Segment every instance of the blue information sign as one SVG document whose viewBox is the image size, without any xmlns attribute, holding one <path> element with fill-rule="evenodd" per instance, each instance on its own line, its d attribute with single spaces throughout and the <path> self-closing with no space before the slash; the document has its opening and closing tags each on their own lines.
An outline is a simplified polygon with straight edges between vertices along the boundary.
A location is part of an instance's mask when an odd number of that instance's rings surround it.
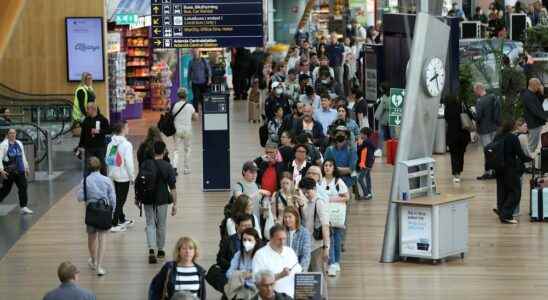
<svg viewBox="0 0 548 300">
<path fill-rule="evenodd" d="M 152 43 L 154 48 L 199 48 L 222 47 L 254 47 L 263 46 L 264 39 L 263 14 L 263 0 L 151 0 L 152 32 Z"/>
</svg>

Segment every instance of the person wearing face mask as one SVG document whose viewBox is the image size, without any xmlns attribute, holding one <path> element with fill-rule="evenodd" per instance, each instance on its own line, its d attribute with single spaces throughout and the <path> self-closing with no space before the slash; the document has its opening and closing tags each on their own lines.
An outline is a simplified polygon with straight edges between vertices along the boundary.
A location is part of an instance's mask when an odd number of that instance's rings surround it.
<svg viewBox="0 0 548 300">
<path fill-rule="evenodd" d="M 320 104 L 321 100 L 319 95 L 317 95 L 313 87 L 311 86 L 306 86 L 304 94 L 300 96 L 299 101 L 300 102 L 306 105 L 312 105 L 313 109 L 315 110 L 319 110 L 320 108 Z"/>
<path fill-rule="evenodd" d="M 316 90 L 319 94 L 326 93 L 333 99 L 338 97 L 342 99 L 344 96 L 343 90 L 341 85 L 330 76 L 328 72 L 320 71 L 319 78 L 316 84 Z"/>
<path fill-rule="evenodd" d="M 285 62 L 279 62 L 281 63 L 277 63 L 274 69 L 274 73 L 271 77 L 271 83 L 276 82 L 283 83 L 286 81 L 286 77 L 287 71 Z"/>
<path fill-rule="evenodd" d="M 275 109 L 278 107 L 282 107 L 284 116 L 291 114 L 291 107 L 288 99 L 286 95 L 284 95 L 284 88 L 282 83 L 276 81 L 272 83 L 272 91 L 269 96 L 265 103 L 265 115 L 267 120 L 272 120 L 275 115 Z"/>
<path fill-rule="evenodd" d="M 325 159 L 328 160 L 330 159 L 335 161 L 342 179 L 349 188 L 353 186 L 353 180 L 351 176 L 356 167 L 357 161 L 357 154 L 355 148 L 350 145 L 349 140 L 349 136 L 350 134 L 348 130 L 345 126 L 340 126 L 336 128 L 335 139 L 335 144 L 328 147 L 325 153 Z"/>
<path fill-rule="evenodd" d="M 252 228 L 248 228 L 242 232 L 240 250 L 235 254 L 230 263 L 230 267 L 226 273 L 226 277 L 228 281 L 224 288 L 225 295 L 229 299 L 249 299 L 258 292 L 253 281 L 252 265 L 253 259 L 257 251 L 262 247 L 262 243 L 256 230 Z"/>
<path fill-rule="evenodd" d="M 524 107 L 524 118 L 528 126 L 529 134 L 529 152 L 532 154 L 536 152 L 539 142 L 542 129 L 548 119 L 548 115 L 544 110 L 542 106 L 542 100 L 544 93 L 544 88 L 541 82 L 538 78 L 529 79 L 528 88 L 521 93 L 520 97 Z"/>
</svg>

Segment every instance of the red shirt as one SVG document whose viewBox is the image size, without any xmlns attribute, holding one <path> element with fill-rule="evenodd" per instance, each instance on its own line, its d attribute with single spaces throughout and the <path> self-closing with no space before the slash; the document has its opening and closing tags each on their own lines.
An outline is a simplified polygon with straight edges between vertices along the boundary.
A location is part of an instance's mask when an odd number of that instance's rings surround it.
<svg viewBox="0 0 548 300">
<path fill-rule="evenodd" d="M 277 190 L 277 177 L 276 164 L 270 164 L 264 172 L 261 179 L 261 188 L 270 192 L 273 193 Z"/>
</svg>

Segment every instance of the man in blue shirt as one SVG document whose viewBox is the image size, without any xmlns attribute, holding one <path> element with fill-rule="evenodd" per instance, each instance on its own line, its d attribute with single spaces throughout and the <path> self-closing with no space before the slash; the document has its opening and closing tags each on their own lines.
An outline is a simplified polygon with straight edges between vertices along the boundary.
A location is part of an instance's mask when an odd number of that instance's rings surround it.
<svg viewBox="0 0 548 300">
<path fill-rule="evenodd" d="M 345 49 L 343 44 L 339 42 L 338 38 L 338 34 L 335 32 L 331 32 L 331 43 L 326 46 L 327 55 L 329 59 L 329 66 L 334 69 L 335 74 L 335 78 L 339 85 L 343 87 L 343 75 L 344 71 L 343 66 Z"/>
<path fill-rule="evenodd" d="M 314 119 L 319 122 L 322 126 L 324 136 L 327 135 L 328 129 L 331 124 L 337 119 L 337 111 L 331 107 L 331 98 L 326 94 L 321 94 L 321 108 L 315 112 Z"/>
<path fill-rule="evenodd" d="M 95 300 L 96 296 L 88 290 L 80 287 L 76 284 L 79 279 L 79 269 L 70 262 L 67 261 L 60 264 L 57 271 L 60 282 L 61 280 L 61 285 L 56 289 L 49 292 L 44 296 L 43 300 Z"/>
<path fill-rule="evenodd" d="M 342 179 L 350 190 L 353 185 L 353 181 L 351 175 L 356 167 L 358 157 L 355 148 L 351 147 L 349 140 L 349 130 L 344 126 L 339 126 L 336 128 L 335 139 L 335 144 L 327 148 L 325 155 L 325 159 L 331 159 L 335 161 L 340 175 Z"/>
<path fill-rule="evenodd" d="M 191 54 L 193 58 L 189 63 L 188 72 L 188 79 L 191 84 L 193 96 L 194 97 L 193 102 L 196 111 L 200 113 L 203 106 L 203 99 L 204 95 L 207 91 L 208 87 L 211 83 L 211 71 L 209 63 L 203 58 L 201 58 L 199 51 L 195 49 L 191 49 Z"/>
</svg>

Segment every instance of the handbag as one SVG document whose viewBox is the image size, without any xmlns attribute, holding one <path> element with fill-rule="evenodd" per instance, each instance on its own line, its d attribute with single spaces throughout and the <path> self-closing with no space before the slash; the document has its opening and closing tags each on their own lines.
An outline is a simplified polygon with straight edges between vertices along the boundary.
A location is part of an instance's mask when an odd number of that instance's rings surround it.
<svg viewBox="0 0 548 300">
<path fill-rule="evenodd" d="M 90 203 L 87 203 L 88 197 L 87 196 L 87 176 L 86 176 L 83 183 L 84 195 L 84 201 L 88 204 L 86 205 L 85 224 L 87 225 L 100 230 L 109 230 L 112 226 L 112 221 L 113 209 L 104 198 L 96 202 Z"/>
<path fill-rule="evenodd" d="M 468 112 L 468 110 L 464 104 L 463 105 L 461 114 L 460 112 L 460 117 L 462 129 L 463 129 L 467 131 L 472 132 L 476 131 L 476 126 L 474 122 L 470 116 Z"/>
<path fill-rule="evenodd" d="M 329 203 L 329 205 L 330 225 L 333 227 L 339 228 L 343 228 L 345 227 L 346 215 L 346 204 L 344 203 Z"/>
<path fill-rule="evenodd" d="M 169 267 L 164 281 L 164 284 L 162 292 L 161 300 L 168 300 L 169 298 L 169 294 L 168 287 L 169 279 L 173 268 Z"/>
<path fill-rule="evenodd" d="M 314 227 L 313 234 L 313 238 L 318 241 L 323 240 L 323 235 L 322 226 L 318 227 Z M 314 214 L 314 219 L 313 217 L 314 226 L 315 226 L 317 214 L 317 206 L 315 203 Z"/>
</svg>

